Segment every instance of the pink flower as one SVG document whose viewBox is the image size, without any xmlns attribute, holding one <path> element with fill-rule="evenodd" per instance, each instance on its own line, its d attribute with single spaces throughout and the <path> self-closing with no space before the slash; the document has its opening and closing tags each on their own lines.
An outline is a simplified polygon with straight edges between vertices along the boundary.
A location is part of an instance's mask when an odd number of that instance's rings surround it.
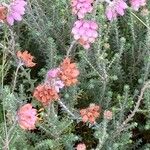
<svg viewBox="0 0 150 150">
<path fill-rule="evenodd" d="M 6 19 L 8 24 L 12 26 L 13 25 L 15 20 L 17 21 L 21 21 L 22 19 L 22 15 L 26 14 L 25 13 L 25 7 L 27 4 L 28 3 L 24 0 L 15 0 L 11 2 L 9 7 L 8 10 L 7 18 Z"/>
<path fill-rule="evenodd" d="M 55 88 L 55 89 L 59 94 L 60 88 L 61 90 L 64 86 L 64 83 L 60 80 L 56 80 L 54 84 Z"/>
<path fill-rule="evenodd" d="M 83 143 L 79 143 L 76 148 L 76 150 L 86 150 L 86 145 Z"/>
<path fill-rule="evenodd" d="M 58 77 L 58 74 L 60 69 L 59 68 L 55 68 L 50 70 L 49 70 L 47 74 L 49 78 L 54 78 Z"/>
<path fill-rule="evenodd" d="M 72 33 L 74 37 L 74 39 L 78 41 L 78 43 L 82 45 L 85 49 L 89 49 L 90 48 L 90 44 L 95 42 L 95 41 L 98 36 L 98 31 L 97 33 L 98 26 L 96 22 L 94 21 L 82 20 L 78 20 L 74 23 L 74 27 L 72 29 Z"/>
<path fill-rule="evenodd" d="M 94 1 L 95 0 L 71 0 L 72 13 L 75 15 L 77 15 L 79 19 L 83 19 L 86 13 L 91 13 L 91 12 L 93 9 L 93 5 L 92 5 Z"/>
<path fill-rule="evenodd" d="M 113 1 L 109 3 L 109 4 L 106 8 L 106 17 L 109 18 L 107 19 L 111 21 L 116 19 L 118 15 L 123 16 L 124 14 L 125 8 L 126 10 L 128 6 L 127 5 L 124 1 L 125 0 L 113 0 Z"/>
<path fill-rule="evenodd" d="M 146 4 L 146 0 L 130 0 L 131 7 L 136 11 L 138 11 L 141 6 L 145 6 Z"/>
<path fill-rule="evenodd" d="M 21 128 L 24 129 L 30 130 L 35 129 L 35 124 L 37 120 L 37 115 L 36 117 L 37 113 L 37 110 L 32 108 L 32 104 L 26 104 L 20 108 L 17 114 L 18 114 L 18 123 Z"/>
<path fill-rule="evenodd" d="M 112 112 L 108 110 L 107 112 L 105 109 L 104 114 L 104 118 L 108 120 L 111 120 L 112 118 Z"/>
<path fill-rule="evenodd" d="M 55 68 L 50 70 L 49 70 L 47 74 L 47 76 L 46 83 L 53 87 L 59 94 L 60 88 L 61 90 L 64 86 L 63 80 L 62 82 L 59 77 L 60 68 Z"/>
</svg>

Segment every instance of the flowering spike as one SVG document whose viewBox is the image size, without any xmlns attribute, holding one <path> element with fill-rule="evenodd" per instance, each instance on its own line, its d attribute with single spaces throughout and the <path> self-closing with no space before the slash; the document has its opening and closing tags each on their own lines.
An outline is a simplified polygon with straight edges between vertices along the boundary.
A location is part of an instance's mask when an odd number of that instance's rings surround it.
<svg viewBox="0 0 150 150">
<path fill-rule="evenodd" d="M 124 1 L 125 0 L 113 0 L 113 1 L 109 3 L 109 4 L 106 8 L 106 16 L 108 19 L 108 20 L 112 21 L 116 19 L 118 15 L 123 16 L 125 11 L 125 8 L 126 10 L 128 6 L 127 5 Z"/>
<path fill-rule="evenodd" d="M 59 93 L 60 89 L 62 89 L 64 86 L 63 80 L 62 82 L 59 77 L 60 68 L 55 68 L 50 70 L 49 70 L 46 77 L 46 81 L 45 82 L 51 86 Z"/>
<path fill-rule="evenodd" d="M 145 6 L 146 4 L 146 0 L 130 0 L 131 7 L 136 11 L 138 11 L 141 6 Z"/>
<path fill-rule="evenodd" d="M 18 59 L 20 59 L 23 64 L 27 67 L 32 67 L 36 65 L 37 64 L 33 62 L 33 58 L 35 58 L 27 51 L 23 51 L 25 52 L 18 51 L 17 54 Z"/>
<path fill-rule="evenodd" d="M 83 19 L 84 18 L 86 13 L 91 13 L 93 9 L 92 3 L 93 5 L 94 0 L 71 0 L 72 13 L 75 15 L 77 15 L 79 19 Z"/>
<path fill-rule="evenodd" d="M 35 89 L 34 94 L 33 92 L 33 97 L 34 97 L 39 101 L 45 106 L 47 106 L 53 101 L 59 99 L 59 97 L 57 91 L 52 87 L 46 84 L 42 84 L 38 85 Z"/>
<path fill-rule="evenodd" d="M 21 21 L 22 19 L 22 15 L 26 14 L 25 13 L 25 7 L 27 4 L 28 3 L 24 0 L 13 0 L 10 4 L 8 10 L 7 19 L 6 17 L 7 22 L 10 26 L 14 25 L 14 21 L 16 20 L 17 21 Z"/>
<path fill-rule="evenodd" d="M 95 40 L 98 36 L 98 31 L 97 33 L 98 26 L 96 22 L 94 21 L 83 20 L 79 20 L 75 22 L 74 25 L 73 30 L 72 28 L 72 33 L 74 37 L 74 39 L 78 41 L 78 43 L 80 43 L 85 49 L 89 49 L 90 48 L 90 44 L 95 42 Z"/>
<path fill-rule="evenodd" d="M 89 107 L 85 109 L 81 109 L 80 112 L 81 118 L 82 116 L 82 121 L 84 122 L 88 122 L 88 121 L 92 124 L 94 124 L 97 117 L 98 118 L 100 114 L 100 106 L 94 104 L 90 104 L 90 106 Z"/>
<path fill-rule="evenodd" d="M 60 68 L 60 72 L 59 76 L 62 81 L 64 82 L 65 86 L 70 86 L 76 84 L 78 80 L 77 79 L 78 75 L 79 77 L 79 70 L 78 70 L 76 65 L 75 63 L 71 63 L 71 60 L 69 58 L 65 58 L 63 62 L 61 63 Z"/>
</svg>

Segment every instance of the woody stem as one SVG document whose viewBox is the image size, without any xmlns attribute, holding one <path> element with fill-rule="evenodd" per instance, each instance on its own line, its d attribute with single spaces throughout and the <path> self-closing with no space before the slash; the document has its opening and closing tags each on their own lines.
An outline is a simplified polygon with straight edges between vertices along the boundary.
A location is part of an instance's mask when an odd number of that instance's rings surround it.
<svg viewBox="0 0 150 150">
<path fill-rule="evenodd" d="M 134 13 L 131 11 L 130 10 L 131 15 L 132 15 L 143 24 L 146 28 L 150 30 L 150 27 L 142 20 Z"/>
<path fill-rule="evenodd" d="M 76 117 L 66 106 L 61 100 L 58 100 L 58 103 L 64 108 L 67 113 L 75 119 L 76 119 Z"/>
<path fill-rule="evenodd" d="M 72 42 L 67 52 L 66 56 L 68 57 L 69 56 L 71 51 L 72 51 L 73 46 L 75 45 L 76 41 L 72 41 Z"/>
</svg>

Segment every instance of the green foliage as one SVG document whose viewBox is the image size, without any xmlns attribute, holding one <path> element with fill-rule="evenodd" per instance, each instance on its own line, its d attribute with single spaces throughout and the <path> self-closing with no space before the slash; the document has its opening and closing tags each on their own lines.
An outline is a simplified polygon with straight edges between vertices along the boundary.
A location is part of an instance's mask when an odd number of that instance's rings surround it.
<svg viewBox="0 0 150 150">
<path fill-rule="evenodd" d="M 59 94 L 60 100 L 50 104 L 48 107 L 43 106 L 33 98 L 33 94 L 35 87 L 39 84 L 44 82 L 48 70 L 54 68 L 59 67 L 59 65 L 65 57 L 73 39 L 71 34 L 71 30 L 74 22 L 77 18 L 71 14 L 70 4 L 69 0 L 28 0 L 27 11 L 22 22 L 16 23 L 13 27 L 3 24 L 0 27 L 1 28 L 0 35 L 2 35 L 0 39 L 0 79 L 1 83 L 0 88 L 0 149 L 21 150 L 74 150 L 77 144 L 83 142 L 87 145 L 87 150 L 91 149 L 100 150 L 124 150 L 137 149 L 146 150 L 150 149 L 150 139 L 145 132 L 150 133 L 150 94 L 149 85 L 143 90 L 146 84 L 149 83 L 150 75 L 150 13 L 142 15 L 143 9 L 150 8 L 149 4 L 136 13 L 129 8 L 124 16 L 112 22 L 107 21 L 105 15 L 105 5 L 102 3 L 98 3 L 94 7 L 93 13 L 87 15 L 86 19 L 96 20 L 99 25 L 99 36 L 96 41 L 89 50 L 84 50 L 77 42 L 73 47 L 70 53 L 70 57 L 76 62 L 80 71 L 79 82 L 74 86 L 64 88 Z M 21 129 L 18 123 L 18 116 L 17 112 L 20 107 L 27 103 L 32 103 L 37 110 L 39 121 L 37 122 L 35 130 L 28 131 Z M 92 102 L 100 106 L 100 115 L 95 124 L 81 123 L 80 109 L 88 107 Z M 20 67 L 16 75 L 16 69 L 19 62 L 16 56 L 17 50 L 28 50 L 35 58 L 36 66 L 32 68 Z M 111 110 L 113 115 L 111 120 L 104 118 L 104 110 Z M 143 135 L 136 138 L 136 134 Z M 139 119 L 140 114 L 144 120 Z"/>
</svg>

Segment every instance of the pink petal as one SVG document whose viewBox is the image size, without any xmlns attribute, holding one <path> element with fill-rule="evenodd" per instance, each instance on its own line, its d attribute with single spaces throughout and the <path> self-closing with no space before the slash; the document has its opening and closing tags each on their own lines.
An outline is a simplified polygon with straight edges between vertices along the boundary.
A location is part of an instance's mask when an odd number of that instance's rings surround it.
<svg viewBox="0 0 150 150">
<path fill-rule="evenodd" d="M 90 47 L 90 45 L 88 44 L 82 46 L 86 49 L 89 49 Z"/>
<path fill-rule="evenodd" d="M 80 12 L 78 12 L 78 15 L 79 19 L 83 19 L 84 18 L 84 14 Z"/>
<path fill-rule="evenodd" d="M 78 32 L 77 28 L 75 26 L 72 30 L 73 35 L 74 34 L 77 34 Z"/>
<path fill-rule="evenodd" d="M 127 4 L 123 1 L 119 1 L 121 2 L 117 5 L 120 7 L 124 9 L 128 8 Z"/>
<path fill-rule="evenodd" d="M 22 16 L 19 14 L 15 12 L 13 13 L 12 14 L 13 18 L 17 21 L 21 21 L 22 20 Z"/>
<path fill-rule="evenodd" d="M 82 37 L 82 35 L 85 35 L 86 30 L 84 29 L 86 28 L 82 27 L 79 29 L 79 33 Z"/>
<path fill-rule="evenodd" d="M 98 29 L 98 25 L 94 22 L 91 22 L 90 25 L 91 28 L 95 30 Z"/>
<path fill-rule="evenodd" d="M 79 20 L 75 22 L 75 26 L 78 28 L 81 27 L 82 23 L 82 21 L 79 21 Z"/>
<path fill-rule="evenodd" d="M 6 21 L 7 19 L 7 23 L 11 26 L 14 24 L 14 19 L 10 14 L 8 17 L 7 15 Z"/>
<path fill-rule="evenodd" d="M 108 19 L 108 20 L 112 20 L 113 18 L 113 14 L 110 8 L 107 8 L 106 11 L 106 15 Z"/>
<path fill-rule="evenodd" d="M 98 36 L 98 35 L 97 31 L 93 31 L 92 36 L 92 37 L 97 38 Z"/>
<path fill-rule="evenodd" d="M 119 15 L 123 16 L 124 15 L 124 11 L 121 7 L 117 7 L 116 10 Z"/>
<path fill-rule="evenodd" d="M 27 2 L 23 0 L 17 0 L 13 3 L 21 7 L 27 5 Z"/>
<path fill-rule="evenodd" d="M 84 28 L 89 28 L 90 27 L 89 23 L 85 22 L 83 25 Z"/>
<path fill-rule="evenodd" d="M 81 37 L 77 34 L 75 34 L 74 37 L 75 40 L 77 40 Z"/>
<path fill-rule="evenodd" d="M 16 6 L 14 8 L 13 6 L 13 11 L 18 13 L 19 14 L 24 15 L 25 13 L 25 8 L 24 7 Z"/>
<path fill-rule="evenodd" d="M 86 34 L 88 37 L 92 37 L 93 31 L 94 30 L 89 29 L 86 33 Z"/>
<path fill-rule="evenodd" d="M 89 42 L 94 43 L 95 42 L 95 38 L 89 38 Z"/>
</svg>

